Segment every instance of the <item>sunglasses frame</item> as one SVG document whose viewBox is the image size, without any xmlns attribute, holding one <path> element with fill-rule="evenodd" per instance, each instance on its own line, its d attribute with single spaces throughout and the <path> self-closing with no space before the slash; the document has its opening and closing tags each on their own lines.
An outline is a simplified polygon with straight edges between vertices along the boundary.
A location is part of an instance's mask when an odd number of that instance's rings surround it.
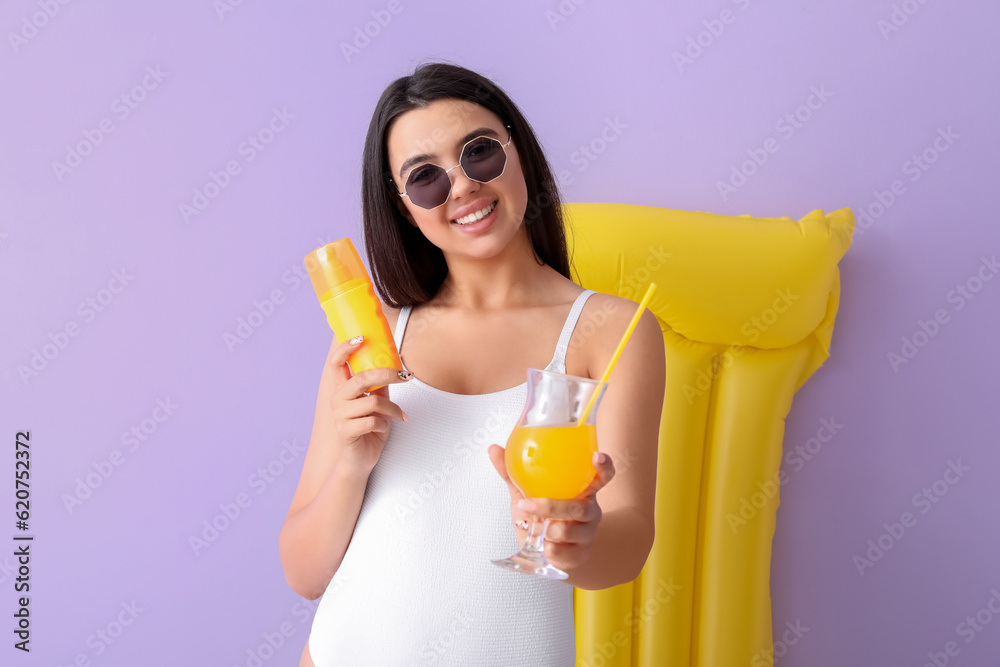
<svg viewBox="0 0 1000 667">
<path fill-rule="evenodd" d="M 446 169 L 432 162 L 424 162 L 410 168 L 406 173 L 403 180 L 404 186 L 404 191 L 400 192 L 394 188 L 396 194 L 402 197 L 409 197 L 406 186 L 409 177 L 413 170 L 430 165 L 442 169 L 449 180 L 449 188 L 447 196 L 443 202 L 433 207 L 428 208 L 422 206 L 411 199 L 412 204 L 426 210 L 433 210 L 445 204 L 449 200 L 454 183 L 450 178 L 449 173 L 456 168 L 461 167 L 463 173 L 470 180 L 480 183 L 487 183 L 497 179 L 505 173 L 507 161 L 506 147 L 511 143 L 512 137 L 511 126 L 505 126 L 508 131 L 508 139 L 506 143 L 501 143 L 497 138 L 484 135 L 480 135 L 471 139 L 463 145 L 460 154 L 459 163 L 450 168 Z M 465 170 L 461 163 L 462 156 L 467 146 L 481 138 L 492 140 L 499 144 L 504 152 L 505 158 L 504 166 L 500 174 L 488 181 L 481 181 L 470 176 Z M 393 179 L 392 184 L 396 183 Z"/>
</svg>

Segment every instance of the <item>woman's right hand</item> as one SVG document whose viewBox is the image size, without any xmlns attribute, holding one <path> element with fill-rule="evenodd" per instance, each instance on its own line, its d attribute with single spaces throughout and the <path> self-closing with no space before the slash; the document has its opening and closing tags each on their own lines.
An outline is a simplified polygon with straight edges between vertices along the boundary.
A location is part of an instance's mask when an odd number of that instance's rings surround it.
<svg viewBox="0 0 1000 667">
<path fill-rule="evenodd" d="M 357 345 L 351 345 L 350 341 L 345 341 L 336 347 L 329 357 L 329 362 L 332 368 L 335 386 L 331 403 L 335 427 L 342 446 L 341 462 L 369 474 L 379 459 L 391 431 L 393 419 L 404 421 L 408 418 L 399 406 L 389 401 L 387 385 L 367 394 L 368 387 L 406 381 L 414 376 L 398 369 L 390 368 L 373 368 L 352 376 L 347 361 L 351 354 L 358 350 L 364 341 Z"/>
</svg>

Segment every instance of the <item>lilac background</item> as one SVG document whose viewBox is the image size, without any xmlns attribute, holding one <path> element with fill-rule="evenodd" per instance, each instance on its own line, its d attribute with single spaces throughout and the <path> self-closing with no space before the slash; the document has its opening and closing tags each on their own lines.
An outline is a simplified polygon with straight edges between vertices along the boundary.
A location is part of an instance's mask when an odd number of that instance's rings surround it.
<svg viewBox="0 0 1000 667">
<path fill-rule="evenodd" d="M 995 214 L 985 199 L 998 179 L 998 6 L 987 2 L 808 2 L 564 3 L 542 2 L 517 1 L 484 9 L 466 2 L 390 3 L 245 2 L 220 15 L 212 2 L 53 2 L 58 11 L 35 32 L 23 26 L 47 3 L 12 0 L 1 11 L 0 244 L 2 438 L 32 430 L 32 654 L 14 651 L 9 633 L 0 653 L 2 664 L 68 665 L 81 653 L 95 665 L 246 665 L 267 634 L 291 627 L 295 633 L 263 664 L 296 665 L 314 607 L 286 587 L 277 552 L 277 536 L 301 469 L 302 456 L 274 465 L 284 443 L 308 444 L 319 376 L 331 335 L 311 288 L 291 271 L 313 247 L 348 235 L 360 246 L 359 163 L 370 114 L 382 88 L 423 60 L 444 58 L 480 71 L 502 85 L 526 113 L 563 180 L 565 200 L 632 203 L 731 214 L 801 216 L 814 209 L 853 208 L 864 229 L 841 264 L 843 292 L 830 361 L 799 391 L 787 422 L 785 446 L 790 455 L 832 417 L 844 427 L 800 468 L 788 462 L 774 547 L 772 590 L 776 640 L 786 621 L 809 629 L 778 661 L 790 666 L 919 665 L 954 640 L 960 650 L 951 665 L 993 665 L 1000 650 L 1000 617 L 969 637 L 957 627 L 1000 590 L 996 408 L 1000 280 L 991 280 L 960 311 L 946 296 L 1000 249 Z M 853 561 L 907 510 L 917 521 L 862 577 Z M 736 192 L 721 197 L 717 184 L 771 136 L 780 147 Z M 894 371 L 887 357 L 941 308 L 950 318 L 909 362 Z M 233 159 L 242 169 L 205 209 L 186 222 L 178 210 Z M 251 337 L 230 352 L 223 337 L 276 289 L 283 300 Z M 196 555 L 188 541 L 242 492 L 251 500 L 229 527 Z M 71 513 L 62 499 L 116 449 L 125 461 Z M 107 117 L 114 128 L 72 172 L 57 176 L 52 165 Z M 942 477 L 951 459 L 971 469 L 924 515 L 912 497 Z M 903 165 L 949 127 L 959 138 L 914 182 Z M 80 329 L 38 375 L 22 381 L 18 370 L 71 322 Z M 9 545 L 13 529 L 13 446 L 4 445 L 1 542 Z M 134 601 L 143 611 L 101 654 L 89 637 L 115 620 L 122 604 Z M 239 144 L 268 125 L 275 108 L 295 115 L 252 162 Z M 120 437 L 153 414 L 158 398 L 178 407 L 132 452 Z M 824 86 L 832 95 L 789 137 L 774 125 Z M 113 102 L 142 83 L 147 66 L 167 74 L 124 119 Z M 0 547 L 0 605 L 8 627 L 15 605 L 10 548 Z M 376 11 L 392 20 L 348 60 L 341 49 Z M 78 305 L 97 297 L 123 267 L 131 280 L 92 320 Z M 612 119 L 624 124 L 621 134 L 591 161 L 579 153 Z M 906 189 L 876 218 L 861 217 L 897 179 Z M 890 34 L 879 28 L 904 6 L 915 14 Z M 731 22 L 710 42 L 705 24 L 725 10 Z M 674 61 L 699 35 L 706 48 L 686 65 Z M 251 477 L 270 464 L 280 472 L 264 484 Z"/>
</svg>

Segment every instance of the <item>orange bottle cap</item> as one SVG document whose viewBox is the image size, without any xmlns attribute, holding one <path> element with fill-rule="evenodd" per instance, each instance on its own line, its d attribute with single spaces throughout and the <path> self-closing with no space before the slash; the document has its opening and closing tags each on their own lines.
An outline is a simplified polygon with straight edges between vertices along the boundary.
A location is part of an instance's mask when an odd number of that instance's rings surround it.
<svg viewBox="0 0 1000 667">
<path fill-rule="evenodd" d="M 317 297 L 322 301 L 365 282 L 370 282 L 370 278 L 365 267 L 350 238 L 344 238 L 317 248 L 306 256 L 304 261 Z"/>
</svg>

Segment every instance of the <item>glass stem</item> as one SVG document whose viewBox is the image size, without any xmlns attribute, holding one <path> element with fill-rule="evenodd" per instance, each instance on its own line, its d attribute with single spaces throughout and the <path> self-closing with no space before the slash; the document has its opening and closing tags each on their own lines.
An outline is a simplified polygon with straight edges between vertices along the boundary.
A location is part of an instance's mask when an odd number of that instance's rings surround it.
<svg viewBox="0 0 1000 667">
<path fill-rule="evenodd" d="M 536 515 L 532 515 L 531 526 L 523 550 L 527 552 L 536 553 L 544 557 L 544 536 L 547 529 L 549 519 L 540 520 Z"/>
</svg>

